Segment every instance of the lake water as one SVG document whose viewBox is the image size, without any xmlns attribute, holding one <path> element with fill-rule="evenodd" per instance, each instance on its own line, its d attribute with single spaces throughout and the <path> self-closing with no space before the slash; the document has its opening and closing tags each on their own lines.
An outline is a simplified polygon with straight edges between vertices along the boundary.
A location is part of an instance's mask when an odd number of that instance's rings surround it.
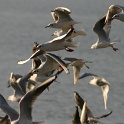
<svg viewBox="0 0 124 124">
<path fill-rule="evenodd" d="M 106 13 L 109 6 L 112 4 L 124 5 L 124 0 L 0 0 L 0 92 L 6 99 L 12 92 L 11 88 L 7 89 L 7 82 L 9 78 L 10 73 L 13 72 L 16 74 L 26 74 L 31 67 L 31 61 L 23 65 L 17 65 L 17 61 L 21 59 L 26 59 L 31 55 L 33 42 L 36 41 L 42 43 L 54 39 L 51 35 L 56 29 L 44 28 L 47 24 L 51 23 L 53 20 L 51 16 L 50 11 L 59 6 L 63 6 L 69 8 L 72 12 L 71 17 L 75 20 L 82 22 L 74 27 L 77 29 L 84 29 L 87 33 L 87 37 L 76 37 L 74 40 L 80 42 L 80 46 L 70 53 L 65 51 L 60 51 L 54 52 L 58 55 L 65 57 L 75 57 L 85 59 L 93 62 L 92 64 L 88 64 L 90 69 L 84 67 L 81 71 L 82 73 L 87 72 L 95 73 L 103 77 L 110 82 L 111 86 L 108 95 L 108 110 L 104 110 L 103 98 L 102 94 L 101 89 L 94 86 L 88 84 L 91 78 L 92 77 L 85 78 L 79 81 L 77 86 L 74 86 L 73 81 L 73 75 L 72 68 L 69 68 L 71 73 L 67 76 L 64 72 L 57 79 L 60 83 L 55 82 L 51 85 L 49 93 L 47 89 L 43 94 L 39 96 L 36 102 L 35 102 L 32 114 L 35 121 L 45 121 L 46 124 L 71 124 L 75 105 L 73 94 L 74 91 L 77 91 L 84 100 L 86 100 L 89 107 L 95 116 L 101 115 L 113 110 L 113 113 L 107 118 L 101 120 L 102 123 L 107 124 L 124 124 L 124 59 L 124 23 L 116 20 L 112 21 L 112 28 L 110 36 L 111 40 L 119 36 L 122 42 L 114 45 L 119 48 L 119 51 L 115 52 L 110 48 L 93 50 L 89 49 L 92 44 L 96 42 L 97 36 L 92 30 L 92 28 L 96 21 Z M 18 110 L 18 104 L 9 101 L 10 105 Z M 0 115 L 4 115 L 3 112 L 0 111 Z"/>
</svg>

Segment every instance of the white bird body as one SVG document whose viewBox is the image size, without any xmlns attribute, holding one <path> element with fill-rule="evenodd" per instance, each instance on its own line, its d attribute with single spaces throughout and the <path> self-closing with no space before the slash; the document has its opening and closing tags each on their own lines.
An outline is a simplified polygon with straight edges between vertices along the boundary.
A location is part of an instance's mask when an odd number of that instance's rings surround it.
<svg viewBox="0 0 124 124">
<path fill-rule="evenodd" d="M 110 84 L 110 83 L 103 78 L 91 73 L 83 73 L 85 74 L 81 75 L 79 79 L 81 79 L 88 76 L 93 76 L 93 78 L 94 79 L 90 80 L 89 84 L 101 87 L 101 89 L 103 93 L 103 97 L 104 101 L 105 109 L 107 109 L 107 105 L 108 95 Z"/>
<path fill-rule="evenodd" d="M 83 68 L 85 65 L 89 70 L 89 67 L 85 64 L 87 63 L 91 63 L 91 62 L 83 60 L 83 59 L 72 58 L 66 57 L 68 58 L 64 58 L 63 60 L 70 61 L 70 64 L 69 65 L 73 67 L 74 79 L 74 84 L 75 86 L 78 82 L 78 80 L 81 68 Z"/>
<path fill-rule="evenodd" d="M 51 84 L 53 83 L 53 81 L 58 77 L 54 76 L 52 77 L 43 83 L 39 85 L 39 86 L 25 94 L 22 98 L 19 103 L 20 107 L 20 109 L 19 113 L 15 110 L 9 106 L 9 105 L 6 101 L 4 97 L 0 94 L 0 109 L 8 115 L 11 121 L 11 124 L 42 124 L 42 122 L 33 122 L 32 115 L 31 111 L 32 112 L 33 105 L 38 96 Z"/>
<path fill-rule="evenodd" d="M 63 28 L 68 29 L 72 27 L 70 26 L 74 26 L 72 25 L 80 23 L 80 22 L 75 21 L 71 18 L 69 14 L 72 12 L 67 8 L 63 7 L 58 7 L 56 8 L 52 11 L 51 10 L 51 14 L 53 18 L 54 22 L 47 25 L 45 28 L 49 27 L 52 28 L 65 29 Z"/>
<path fill-rule="evenodd" d="M 38 45 L 37 48 L 44 51 L 56 51 L 63 50 L 67 48 L 74 48 L 79 46 L 79 43 L 77 42 L 68 42 L 67 40 L 71 38 L 72 32 L 73 34 L 74 29 L 73 28 L 71 29 L 65 34 L 56 38 L 55 38 L 52 40 L 42 44 Z"/>
<path fill-rule="evenodd" d="M 117 47 L 116 49 L 113 45 L 116 43 L 120 42 L 120 39 L 118 38 L 114 39 L 114 41 L 111 41 L 109 37 L 109 35 L 111 27 L 111 22 L 106 24 L 105 25 L 105 20 L 106 16 L 103 17 L 97 21 L 93 28 L 93 31 L 97 34 L 98 38 L 96 43 L 91 46 L 91 49 L 97 49 L 102 48 L 113 47 L 111 48 L 115 51 L 119 49 Z"/>
</svg>

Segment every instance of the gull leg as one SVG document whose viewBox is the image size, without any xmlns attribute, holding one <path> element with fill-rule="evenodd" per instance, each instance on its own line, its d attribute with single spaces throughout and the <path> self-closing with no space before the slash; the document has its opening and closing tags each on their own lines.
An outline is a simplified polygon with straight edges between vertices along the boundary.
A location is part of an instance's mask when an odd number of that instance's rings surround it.
<svg viewBox="0 0 124 124">
<path fill-rule="evenodd" d="M 110 47 L 112 47 L 112 48 L 115 52 L 120 49 L 116 48 L 111 44 L 110 43 Z"/>
<path fill-rule="evenodd" d="M 85 65 L 88 69 L 90 69 L 89 66 L 86 65 L 86 62 Z"/>
<path fill-rule="evenodd" d="M 73 52 L 74 50 L 65 46 L 65 50 L 69 52 Z"/>
</svg>

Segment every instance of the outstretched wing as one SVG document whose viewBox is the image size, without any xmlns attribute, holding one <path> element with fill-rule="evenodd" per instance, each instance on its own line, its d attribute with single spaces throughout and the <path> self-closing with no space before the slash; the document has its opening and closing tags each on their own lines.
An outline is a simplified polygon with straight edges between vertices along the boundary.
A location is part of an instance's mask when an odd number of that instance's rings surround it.
<svg viewBox="0 0 124 124">
<path fill-rule="evenodd" d="M 105 23 L 108 23 L 112 21 L 112 17 L 116 14 L 120 13 L 124 11 L 124 7 L 119 5 L 111 5 L 108 10 L 108 11 L 106 15 Z"/>
<path fill-rule="evenodd" d="M 78 108 L 78 106 L 75 106 L 75 110 L 73 116 L 72 124 L 81 124 L 80 119 Z"/>
<path fill-rule="evenodd" d="M 45 53 L 45 51 L 39 50 L 36 51 L 36 52 L 31 55 L 28 59 L 24 60 L 22 60 L 18 61 L 18 64 L 24 64 L 28 62 L 30 60 L 36 57 Z M 39 45 L 38 44 L 38 46 L 39 46 Z"/>
<path fill-rule="evenodd" d="M 89 76 L 98 77 L 98 76 L 92 73 L 84 73 L 78 78 L 81 79 Z"/>
<path fill-rule="evenodd" d="M 9 105 L 6 101 L 4 97 L 0 94 L 0 109 L 4 112 L 10 117 L 11 121 L 17 120 L 19 116 L 18 112 L 9 106 Z"/>
<path fill-rule="evenodd" d="M 109 38 L 106 33 L 104 29 L 105 24 L 105 20 L 106 16 L 104 16 L 98 20 L 95 24 L 93 28 L 93 31 L 97 34 L 99 41 L 100 42 L 104 41 L 105 42 L 109 42 Z"/>
<path fill-rule="evenodd" d="M 69 14 L 72 12 L 67 8 L 63 7 L 58 7 L 54 9 L 53 12 L 55 12 L 58 16 L 58 21 L 64 21 L 62 20 L 66 21 L 65 20 L 69 21 L 73 20 L 72 19 Z"/>
<path fill-rule="evenodd" d="M 69 71 L 65 62 L 61 60 L 61 58 L 60 57 L 55 55 L 55 54 L 50 53 L 46 53 L 46 55 L 50 57 L 56 61 L 64 70 L 68 75 Z"/>
<path fill-rule="evenodd" d="M 32 115 L 31 114 L 33 105 L 38 96 L 52 83 L 52 82 L 58 77 L 54 76 L 50 78 L 44 82 L 34 89 L 30 91 L 26 94 L 24 96 L 21 100 L 20 103 L 20 119 L 19 117 L 20 121 L 22 119 L 23 121 L 24 118 L 28 120 L 32 120 Z"/>
<path fill-rule="evenodd" d="M 52 19 L 53 17 L 54 22 L 57 22 L 59 18 L 55 12 L 51 11 Z"/>
</svg>

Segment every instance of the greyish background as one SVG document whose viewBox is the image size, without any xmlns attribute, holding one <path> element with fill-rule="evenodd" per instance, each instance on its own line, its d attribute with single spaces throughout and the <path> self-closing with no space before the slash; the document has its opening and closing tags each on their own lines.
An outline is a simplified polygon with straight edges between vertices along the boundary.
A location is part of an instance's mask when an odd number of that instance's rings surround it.
<svg viewBox="0 0 124 124">
<path fill-rule="evenodd" d="M 89 107 L 91 109 L 95 116 L 107 113 L 111 110 L 114 112 L 107 118 L 100 120 L 105 124 L 124 124 L 124 64 L 124 23 L 116 20 L 112 21 L 112 28 L 110 36 L 112 40 L 117 37 L 120 37 L 122 42 L 114 45 L 119 48 L 119 51 L 115 52 L 110 48 L 95 50 L 91 50 L 89 49 L 92 44 L 95 43 L 97 38 L 95 33 L 91 30 L 96 21 L 106 13 L 109 6 L 112 4 L 124 5 L 124 0 L 0 0 L 0 92 L 6 99 L 12 92 L 12 88 L 7 89 L 7 82 L 9 78 L 10 73 L 12 72 L 23 75 L 27 73 L 31 66 L 31 62 L 29 62 L 24 65 L 17 65 L 17 61 L 21 59 L 26 59 L 31 55 L 33 43 L 35 41 L 42 43 L 54 39 L 51 35 L 56 29 L 44 28 L 47 24 L 52 22 L 53 20 L 51 16 L 50 11 L 59 6 L 63 6 L 69 8 L 72 12 L 71 17 L 76 20 L 82 22 L 81 24 L 75 25 L 75 29 L 79 29 L 83 28 L 87 33 L 87 37 L 76 37 L 74 41 L 80 42 L 80 46 L 70 53 L 65 51 L 59 51 L 54 53 L 63 57 L 75 57 L 84 59 L 94 62 L 91 64 L 87 64 L 90 66 L 90 70 L 84 67 L 81 72 L 91 72 L 102 76 L 111 83 L 110 90 L 108 96 L 108 110 L 104 110 L 103 98 L 102 94 L 101 89 L 94 86 L 88 84 L 89 80 L 93 78 L 89 77 L 79 81 L 77 86 L 73 86 L 73 75 L 72 68 L 70 68 L 70 73 L 71 74 L 67 75 L 63 72 L 61 76 L 57 79 L 61 83 L 55 83 L 51 85 L 49 93 L 47 90 L 39 97 L 34 105 L 33 112 L 33 117 L 35 121 L 45 121 L 46 124 L 71 124 L 75 105 L 76 105 L 73 98 L 73 92 L 76 91 L 86 100 Z M 14 108 L 18 109 L 18 104 L 16 103 L 9 102 Z M 3 112 L 0 111 L 0 115 L 4 115 Z"/>
</svg>

